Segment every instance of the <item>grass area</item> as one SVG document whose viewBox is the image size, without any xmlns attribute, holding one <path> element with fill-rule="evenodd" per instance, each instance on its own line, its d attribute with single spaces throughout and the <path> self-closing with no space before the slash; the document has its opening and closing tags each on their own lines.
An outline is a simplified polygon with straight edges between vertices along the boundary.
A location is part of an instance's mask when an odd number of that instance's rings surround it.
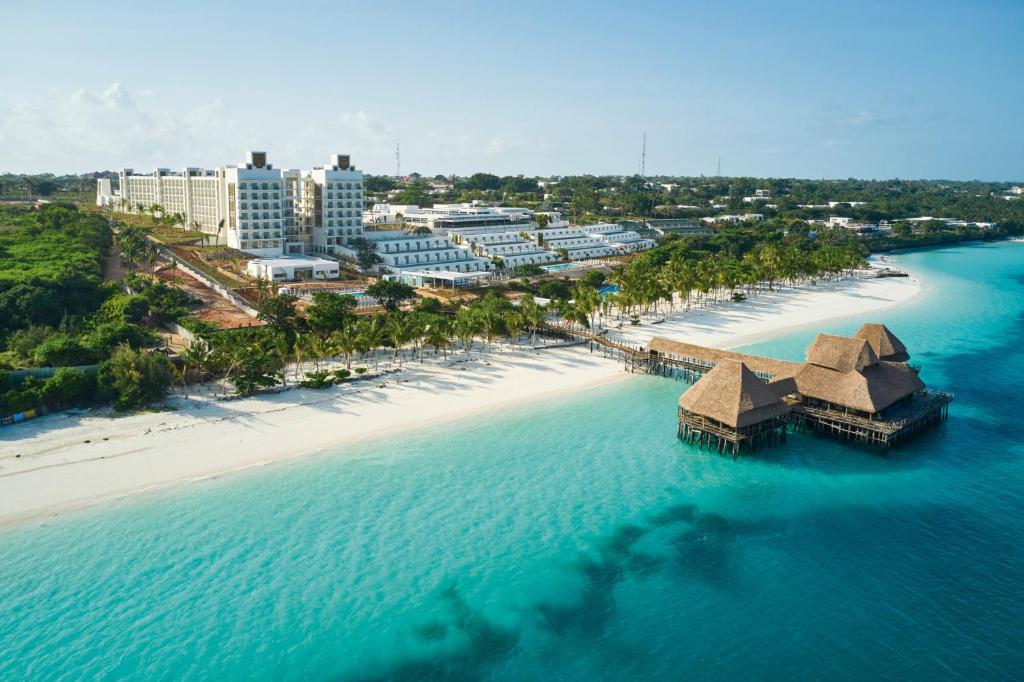
<svg viewBox="0 0 1024 682">
<path fill-rule="evenodd" d="M 219 269 L 202 260 L 195 254 L 186 248 L 179 246 L 176 248 L 171 248 L 172 253 L 194 269 L 197 270 L 214 281 L 230 289 L 235 289 L 246 285 L 227 275 Z"/>
<path fill-rule="evenodd" d="M 162 242 L 168 245 L 192 244 L 199 243 L 206 236 L 203 232 L 191 230 L 187 230 L 159 225 L 151 226 L 151 234 Z"/>
</svg>

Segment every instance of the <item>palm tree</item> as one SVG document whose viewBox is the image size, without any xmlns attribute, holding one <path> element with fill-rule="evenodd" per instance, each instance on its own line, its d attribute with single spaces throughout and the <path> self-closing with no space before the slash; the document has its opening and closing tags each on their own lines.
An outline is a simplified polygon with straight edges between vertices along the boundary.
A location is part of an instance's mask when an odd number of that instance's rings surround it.
<svg viewBox="0 0 1024 682">
<path fill-rule="evenodd" d="M 532 295 L 526 294 L 519 299 L 520 307 L 526 325 L 530 327 L 532 331 L 532 345 L 536 346 L 536 340 L 538 329 L 543 326 L 546 314 L 546 308 L 538 304 Z"/>
<path fill-rule="evenodd" d="M 435 357 L 439 349 L 444 349 L 444 359 L 447 360 L 447 352 L 451 339 L 450 323 L 446 317 L 439 315 L 433 315 L 424 327 L 425 341 L 435 349 Z"/>
<path fill-rule="evenodd" d="M 356 328 L 354 324 L 349 324 L 331 335 L 331 340 L 340 351 L 344 354 L 345 358 L 346 369 L 351 369 L 351 355 L 359 347 L 359 336 Z"/>
<path fill-rule="evenodd" d="M 189 376 L 192 371 L 197 372 L 200 379 L 201 380 L 210 362 L 212 354 L 209 344 L 204 340 L 196 338 L 192 340 L 187 348 L 180 354 L 183 362 L 183 369 L 181 374 L 183 387 L 186 399 L 189 385 Z"/>
<path fill-rule="evenodd" d="M 462 308 L 457 312 L 453 326 L 453 331 L 455 335 L 459 340 L 468 355 L 471 350 L 473 338 L 479 331 L 481 327 L 479 320 L 474 310 L 470 308 Z"/>
<path fill-rule="evenodd" d="M 360 325 L 359 338 L 362 345 L 366 348 L 366 352 L 372 352 L 374 359 L 374 367 L 376 368 L 378 363 L 377 350 L 382 344 L 385 336 L 384 323 L 382 316 L 376 316 L 370 320 Z"/>
<path fill-rule="evenodd" d="M 513 309 L 506 312 L 505 319 L 505 327 L 513 346 L 517 346 L 519 338 L 526 323 L 525 316 L 522 311 Z"/>
</svg>

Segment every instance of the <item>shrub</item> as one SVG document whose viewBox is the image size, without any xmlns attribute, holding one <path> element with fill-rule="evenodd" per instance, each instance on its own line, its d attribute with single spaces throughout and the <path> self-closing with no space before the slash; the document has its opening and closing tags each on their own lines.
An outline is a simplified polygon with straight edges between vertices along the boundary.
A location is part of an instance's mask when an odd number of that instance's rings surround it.
<svg viewBox="0 0 1024 682">
<path fill-rule="evenodd" d="M 301 386 L 307 388 L 321 389 L 331 387 L 334 382 L 334 378 L 331 372 L 324 371 L 307 372 L 304 379 L 299 382 Z"/>
<path fill-rule="evenodd" d="M 77 339 L 65 333 L 55 333 L 34 349 L 32 358 L 34 364 L 41 367 L 58 366 L 67 366 L 90 363 L 93 359 L 92 353 Z"/>
<path fill-rule="evenodd" d="M 124 410 L 160 402 L 165 398 L 173 380 L 173 368 L 169 360 L 163 355 L 158 353 L 150 354 L 123 344 L 116 348 L 109 359 L 101 363 L 97 375 L 97 384 L 108 398 L 112 398 L 116 410 Z"/>
<path fill-rule="evenodd" d="M 334 371 L 333 374 L 337 383 L 341 383 L 348 379 L 352 374 L 350 370 L 342 368 Z"/>
<path fill-rule="evenodd" d="M 96 386 L 95 375 L 76 368 L 62 367 L 43 384 L 40 394 L 42 402 L 49 407 L 56 409 L 91 403 L 95 396 Z"/>
<path fill-rule="evenodd" d="M 100 307 L 98 312 L 101 319 L 109 322 L 130 323 L 140 324 L 148 313 L 150 306 L 149 301 L 142 295 L 117 294 L 106 300 Z"/>
<path fill-rule="evenodd" d="M 33 325 L 24 329 L 18 330 L 11 335 L 7 342 L 7 348 L 17 354 L 20 358 L 28 360 L 32 358 L 35 349 L 56 332 L 52 327 L 41 325 Z"/>
<path fill-rule="evenodd" d="M 83 342 L 98 355 L 105 355 L 114 348 L 122 344 L 126 344 L 134 348 L 140 348 L 152 346 L 157 342 L 157 337 L 153 332 L 146 328 L 136 324 L 124 322 L 106 322 L 97 325 L 83 338 Z"/>
</svg>

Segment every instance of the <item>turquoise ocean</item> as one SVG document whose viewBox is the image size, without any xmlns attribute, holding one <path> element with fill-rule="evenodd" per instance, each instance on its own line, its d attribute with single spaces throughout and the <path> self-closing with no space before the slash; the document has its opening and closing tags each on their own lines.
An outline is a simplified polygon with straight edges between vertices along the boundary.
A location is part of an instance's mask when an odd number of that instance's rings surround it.
<svg viewBox="0 0 1024 682">
<path fill-rule="evenodd" d="M 675 437 L 675 403 L 686 384 L 643 375 L 574 396 L 556 396 L 418 433 L 406 433 L 294 462 L 140 497 L 39 524 L 0 531 L 0 680 L 181 679 L 204 680 L 332 680 L 949 679 L 1021 679 L 1024 659 L 1024 244 L 1004 243 L 900 254 L 895 259 L 928 283 L 918 300 L 868 318 L 887 323 L 906 343 L 926 382 L 957 393 L 948 424 L 885 456 L 800 434 L 777 448 L 735 461 L 681 444 Z M 751 350 L 798 360 L 817 327 L 747 347 Z M 867 317 L 825 323 L 824 331 L 851 334 Z"/>
</svg>

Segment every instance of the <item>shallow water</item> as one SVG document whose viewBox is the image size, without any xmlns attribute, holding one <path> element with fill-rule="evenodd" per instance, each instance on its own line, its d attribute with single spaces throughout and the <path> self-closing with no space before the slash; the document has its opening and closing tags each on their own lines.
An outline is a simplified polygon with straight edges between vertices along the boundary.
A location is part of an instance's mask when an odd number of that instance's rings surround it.
<svg viewBox="0 0 1024 682">
<path fill-rule="evenodd" d="M 216 480 L 0 534 L 0 680 L 151 679 L 612 679 L 833 677 L 1010 679 L 1024 669 L 1021 634 L 1024 617 L 1024 451 L 1020 424 L 1024 403 L 1016 388 L 1024 382 L 1024 244 L 1001 244 L 902 254 L 898 262 L 925 277 L 930 288 L 913 304 L 870 317 L 887 323 L 907 344 L 927 383 L 957 392 L 949 423 L 886 457 L 807 436 L 791 437 L 788 445 L 735 461 L 685 446 L 675 439 L 675 401 L 686 385 L 644 375 L 574 397 L 548 399 L 419 434 L 392 438 L 284 465 Z M 798 360 L 817 328 L 753 346 L 749 349 Z M 864 319 L 825 324 L 826 331 L 851 333 Z"/>
</svg>

